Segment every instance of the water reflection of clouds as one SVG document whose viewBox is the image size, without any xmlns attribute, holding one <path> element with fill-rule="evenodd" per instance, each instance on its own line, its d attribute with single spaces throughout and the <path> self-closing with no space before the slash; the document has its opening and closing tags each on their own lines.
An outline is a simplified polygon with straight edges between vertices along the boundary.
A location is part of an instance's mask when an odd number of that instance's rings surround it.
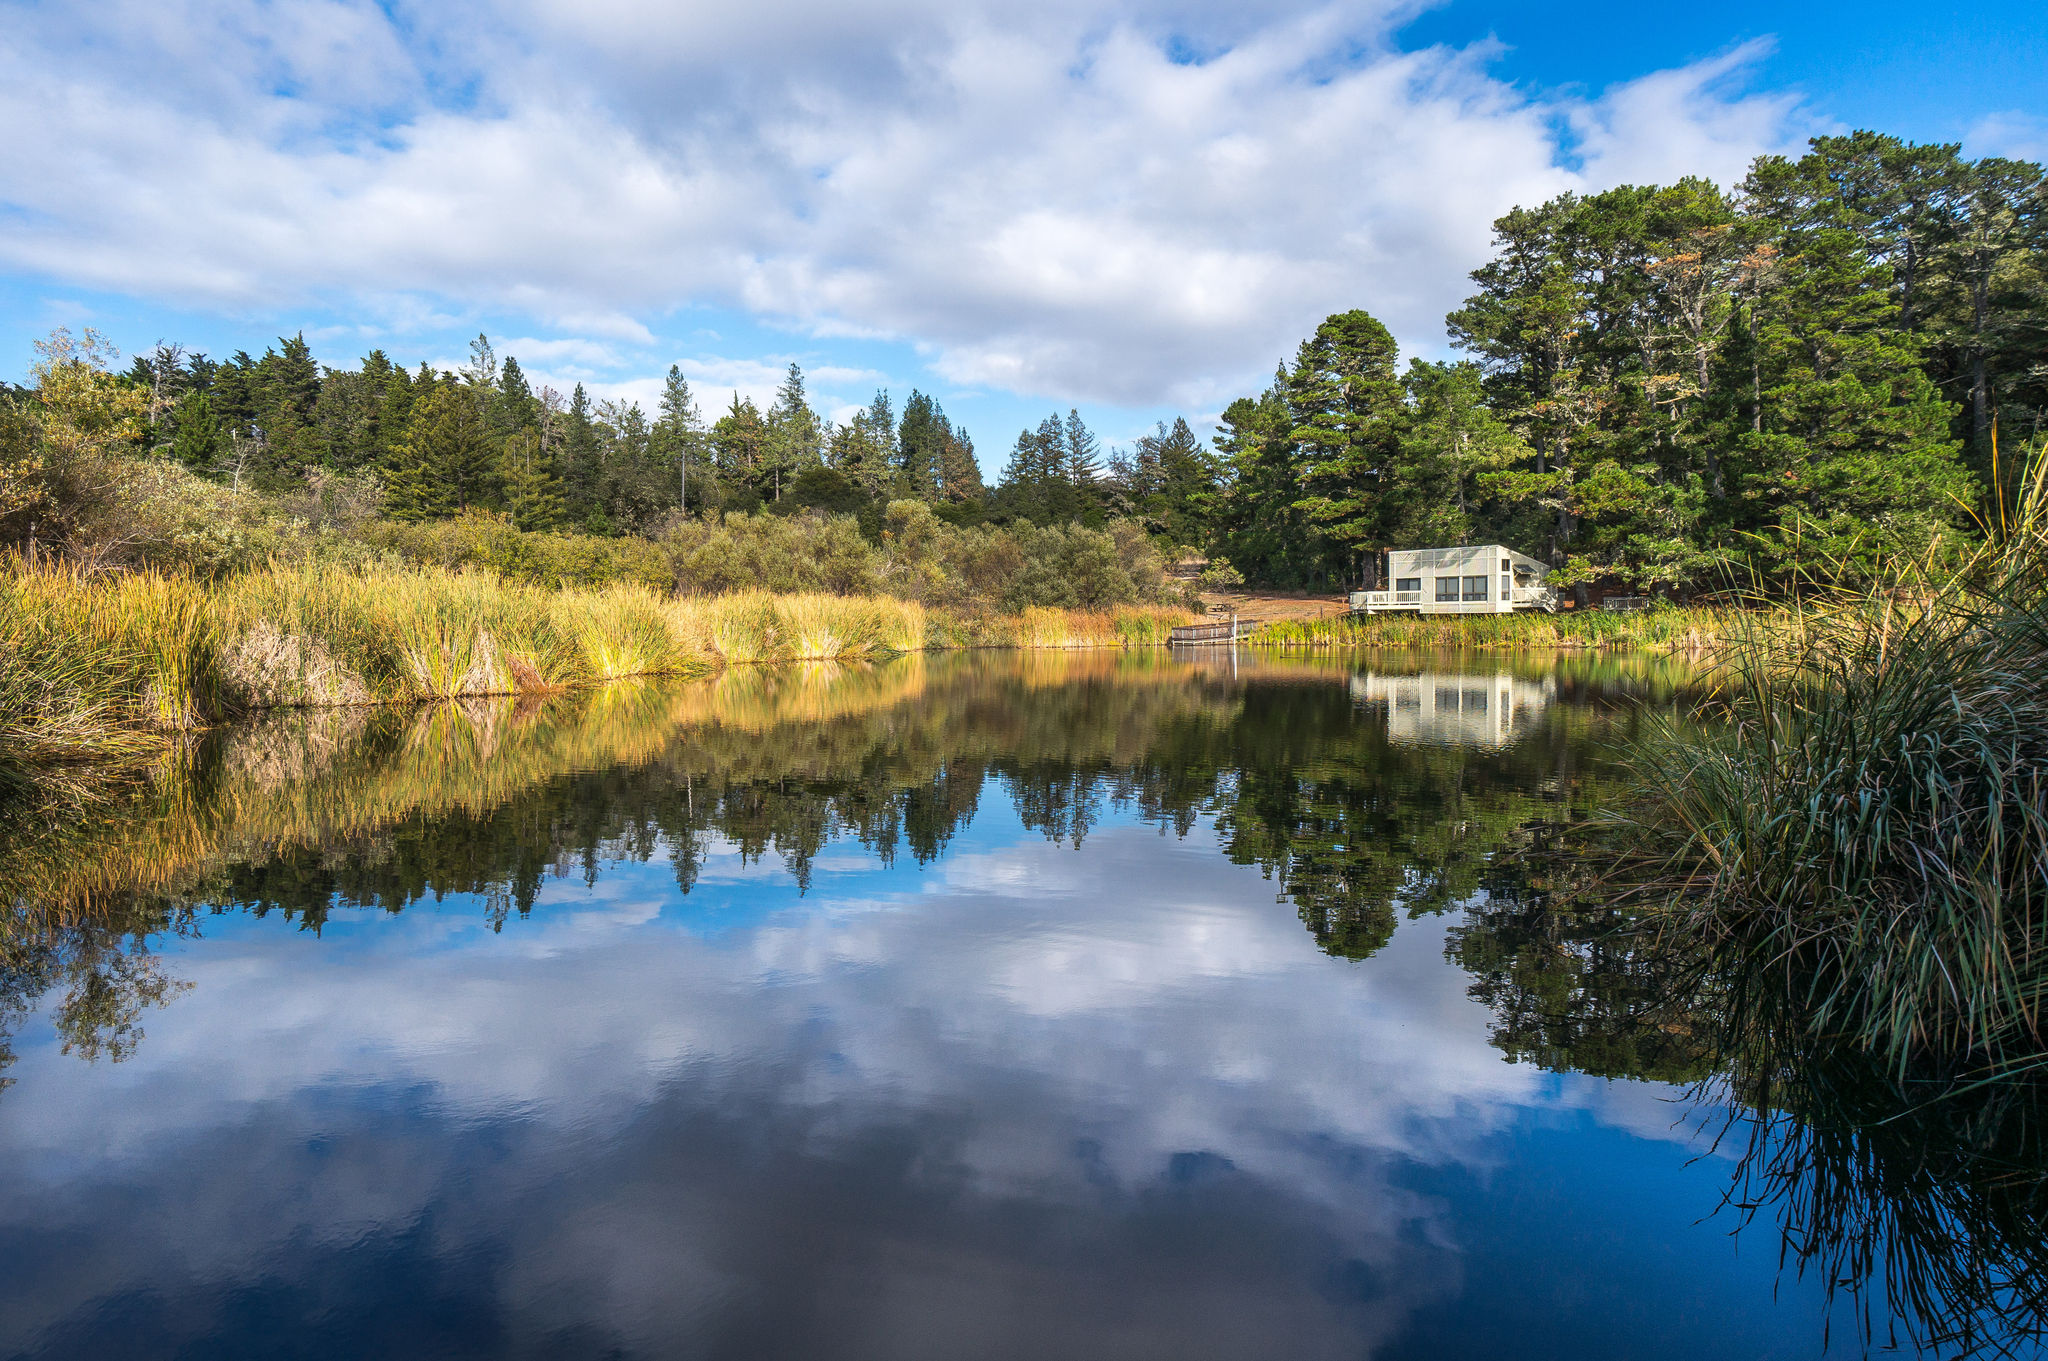
<svg viewBox="0 0 2048 1361">
<path fill-rule="evenodd" d="M 1457 1253 L 1440 1202 L 1403 1184 L 1412 1163 L 1483 1167 L 1502 1154 L 1487 1138 L 1527 1104 L 1603 1105 L 1602 1085 L 1502 1064 L 1458 971 L 1443 966 L 1441 922 L 1411 922 L 1367 968 L 1319 955 L 1258 873 L 1223 861 L 1203 832 L 1182 843 L 1127 825 L 1098 830 L 1083 851 L 989 834 L 929 871 L 895 868 L 797 902 L 786 879 L 728 886 L 750 928 L 707 936 L 656 919 L 676 893 L 666 865 L 617 866 L 589 893 L 575 880 L 548 884 L 533 917 L 493 935 L 455 912 L 405 912 L 336 950 L 280 930 L 238 932 L 178 960 L 195 989 L 149 1020 L 150 1040 L 128 1065 L 86 1067 L 44 1045 L 25 1055 L 0 1114 L 0 1223 L 10 1244 L 35 1245 L 42 1265 L 4 1292 L 0 1344 L 12 1350 L 90 1299 L 149 1284 L 194 1337 L 236 1283 L 268 1279 L 317 1294 L 320 1276 L 379 1255 L 457 1303 L 485 1291 L 516 1328 L 661 1351 L 865 1355 L 1355 1355 L 1458 1287 Z"/>
</svg>

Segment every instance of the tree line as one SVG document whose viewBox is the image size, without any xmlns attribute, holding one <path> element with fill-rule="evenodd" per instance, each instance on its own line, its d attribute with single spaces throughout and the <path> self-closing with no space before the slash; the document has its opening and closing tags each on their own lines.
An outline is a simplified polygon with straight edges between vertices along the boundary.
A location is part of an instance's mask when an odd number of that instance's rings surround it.
<svg viewBox="0 0 2048 1361">
<path fill-rule="evenodd" d="M 1106 524 L 1159 500 L 1155 468 L 1200 458 L 1199 441 L 1183 418 L 1139 441 L 1135 451 L 1106 450 L 1075 409 L 1020 433 L 999 485 L 985 487 L 972 440 L 933 397 L 914 390 L 897 413 L 886 389 L 844 423 L 833 423 L 810 406 L 802 367 L 793 363 L 767 409 L 735 392 L 726 411 L 707 422 L 680 366 L 671 366 L 653 414 L 631 401 L 593 400 L 580 383 L 567 395 L 530 381 L 514 355 L 499 359 L 489 338 L 479 334 L 460 370 L 407 369 L 374 349 L 353 370 L 321 365 L 302 335 L 281 339 L 257 358 L 241 350 L 223 363 L 168 343 L 135 358 L 124 379 L 144 395 L 147 446 L 204 478 L 272 494 L 293 491 L 312 474 L 374 476 L 385 514 L 400 520 L 429 520 L 482 511 L 501 513 L 522 529 L 643 534 L 674 513 L 821 510 L 879 520 L 890 501 L 922 501 L 951 523 Z"/>
<path fill-rule="evenodd" d="M 1500 541 L 1549 560 L 1559 580 L 1684 589 L 1741 581 L 1854 576 L 1961 536 L 2019 459 L 1994 467 L 1996 440 L 2039 446 L 2048 401 L 2048 191 L 2040 166 L 1860 132 L 1813 140 L 1803 157 L 1762 156 L 1732 194 L 1702 178 L 1559 197 L 1496 220 L 1493 257 L 1471 275 L 1477 290 L 1446 319 L 1452 342 L 1471 358 L 1399 368 L 1392 336 L 1364 311 L 1330 316 L 1262 393 L 1227 407 L 1207 483 L 1185 502 L 1209 541 L 1252 576 L 1291 582 L 1353 580 L 1370 570 L 1372 549 Z"/>
</svg>

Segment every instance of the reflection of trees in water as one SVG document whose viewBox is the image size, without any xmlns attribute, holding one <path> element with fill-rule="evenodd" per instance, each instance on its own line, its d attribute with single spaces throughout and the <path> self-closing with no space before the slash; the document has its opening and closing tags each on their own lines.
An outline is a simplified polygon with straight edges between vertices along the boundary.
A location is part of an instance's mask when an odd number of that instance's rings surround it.
<svg viewBox="0 0 2048 1361">
<path fill-rule="evenodd" d="M 1583 892 L 1583 869 L 1572 855 L 1541 848 L 1496 878 L 1450 934 L 1448 954 L 1474 977 L 1470 992 L 1493 1011 L 1492 1039 L 1510 1058 L 1557 1070 L 1689 1085 L 1692 1114 L 1715 1149 L 1736 1159 L 1721 1213 L 1749 1238 L 1777 1226 L 1785 1272 L 1824 1284 L 1832 1303 L 1830 1327 L 1850 1326 L 1867 1345 L 1956 1356 L 2032 1354 L 2048 1333 L 2048 1084 L 2025 1081 L 1986 1083 L 1951 1074 L 1896 1075 L 1868 1054 L 1800 1025 L 1798 980 L 1781 969 L 1730 971 L 1733 960 L 1658 933 L 1649 919 Z"/>
<path fill-rule="evenodd" d="M 1778 1224 L 1785 1268 L 1824 1283 L 1871 1346 L 1920 1348 L 1945 1356 L 2032 1355 L 2048 1335 L 2048 1088 L 2039 1082 L 1902 1081 L 1871 1056 L 1832 1041 L 1745 1035 L 1730 1072 L 1702 1086 L 1702 1097 L 1729 1102 L 1737 1112 L 1722 1139 L 1739 1141 L 1740 1158 L 1725 1210 L 1753 1233 L 1755 1220 Z"/>
<path fill-rule="evenodd" d="M 144 1011 L 189 986 L 165 974 L 150 940 L 190 929 L 191 913 L 151 903 L 105 917 L 61 923 L 21 906 L 5 909 L 0 924 L 0 1089 L 12 1083 L 5 1070 L 16 1061 L 11 1038 L 32 1012 L 54 993 L 51 1020 L 64 1052 L 91 1061 L 103 1057 L 117 1062 L 131 1054 L 144 1035 L 141 1019 Z"/>
<path fill-rule="evenodd" d="M 1506 850 L 1560 814 L 1593 711 L 1558 707 L 1541 730 L 1505 751 L 1398 743 L 1353 700 L 1341 669 L 1298 665 L 1232 674 L 1155 659 L 1096 656 L 848 668 L 818 667 L 737 673 L 709 687 L 627 687 L 545 703 L 475 703 L 420 711 L 328 714 L 231 733 L 186 756 L 126 802 L 96 814 L 8 827 L 0 900 L 47 931 L 15 931 L 23 963 L 8 976 L 19 1015 L 74 958 L 104 960 L 83 999 L 127 987 L 128 1004 L 77 1007 L 109 1018 L 111 1034 L 165 993 L 143 945 L 172 913 L 277 912 L 315 932 L 338 910 L 399 910 L 426 897 L 477 895 L 494 927 L 528 913 L 551 877 L 598 878 L 607 864 L 667 857 L 687 894 L 719 843 L 752 862 L 774 853 L 805 890 L 819 854 L 850 838 L 886 864 L 906 851 L 921 864 L 940 858 L 996 780 L 1026 827 L 1077 847 L 1111 808 L 1185 835 L 1210 819 L 1228 857 L 1281 883 L 1319 945 L 1334 954 L 1363 958 L 1389 939 L 1398 911 L 1439 911 L 1472 895 Z M 131 969 L 106 942 L 133 941 Z"/>
<path fill-rule="evenodd" d="M 316 719 L 202 749 L 121 807 L 0 828 L 0 1068 L 13 1058 L 4 1039 L 47 998 L 69 1051 L 119 1059 L 141 1038 L 141 1015 L 176 989 L 149 946 L 168 932 L 199 930 L 210 911 L 278 912 L 315 932 L 338 910 L 399 910 L 428 896 L 477 894 L 495 927 L 527 914 L 550 878 L 597 879 L 610 863 L 668 858 L 688 893 L 718 844 L 756 861 L 773 853 L 807 889 L 819 854 L 853 840 L 879 860 L 937 861 L 996 787 L 1028 829 L 1079 846 L 1112 809 L 1185 835 L 1208 822 L 1225 856 L 1279 883 L 1319 947 L 1357 959 L 1384 946 L 1400 917 L 1463 907 L 1446 947 L 1494 1018 L 1492 1040 L 1510 1058 L 1557 1070 L 1698 1084 L 1709 1103 L 1736 1111 L 1720 1145 L 1741 1150 L 1729 1212 L 1781 1225 L 1787 1265 L 1841 1285 L 1878 1343 L 1900 1327 L 1946 1351 L 2014 1348 L 2041 1335 L 2048 1258 L 2039 1091 L 2008 1084 L 1931 1100 L 1935 1087 L 1893 1082 L 1838 1051 L 1772 1038 L 1793 1032 L 1757 980 L 1732 980 L 1678 943 L 1644 933 L 1626 910 L 1561 893 L 1582 864 L 1560 844 L 1560 831 L 1604 794 L 1585 756 L 1632 712 L 1599 704 L 1600 683 L 1643 678 L 1560 672 L 1553 702 L 1502 745 L 1396 740 L 1374 707 L 1398 695 L 1355 694 L 1340 671 L 1203 668 L 1148 661 L 1034 660 L 1028 668 L 998 661 L 753 673 L 682 691 L 622 687 L 601 697 Z"/>
</svg>

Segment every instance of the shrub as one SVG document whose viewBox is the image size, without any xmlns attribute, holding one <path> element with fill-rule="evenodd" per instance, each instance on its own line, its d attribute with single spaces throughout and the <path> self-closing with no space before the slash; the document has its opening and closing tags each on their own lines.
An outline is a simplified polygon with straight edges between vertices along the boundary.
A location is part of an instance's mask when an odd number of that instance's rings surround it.
<svg viewBox="0 0 2048 1361">
<path fill-rule="evenodd" d="M 658 549 L 664 556 L 675 591 L 685 595 L 713 595 L 744 590 L 766 590 L 780 593 L 875 594 L 886 571 L 882 555 L 862 537 L 853 517 L 805 513 L 788 516 L 761 514 L 727 514 L 714 519 L 672 518 L 658 534 Z"/>
<path fill-rule="evenodd" d="M 667 558 L 658 546 L 644 539 L 521 530 L 502 514 L 477 511 L 449 519 L 408 522 L 378 522 L 364 530 L 365 541 L 407 563 L 452 569 L 483 568 L 513 580 L 551 587 L 598 587 L 614 584 L 633 584 L 665 590 L 672 580 Z"/>
<path fill-rule="evenodd" d="M 1199 574 L 1198 579 L 1202 585 L 1212 587 L 1228 587 L 1243 586 L 1245 579 L 1241 572 L 1226 558 L 1220 556 L 1210 560 Z"/>
</svg>

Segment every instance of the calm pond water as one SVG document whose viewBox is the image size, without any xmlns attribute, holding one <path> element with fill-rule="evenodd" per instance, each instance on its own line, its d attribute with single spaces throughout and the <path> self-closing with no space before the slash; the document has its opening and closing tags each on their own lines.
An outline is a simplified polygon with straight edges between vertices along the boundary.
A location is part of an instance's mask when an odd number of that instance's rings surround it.
<svg viewBox="0 0 2048 1361">
<path fill-rule="evenodd" d="M 313 716 L 217 735 L 131 804 L 14 823 L 0 885 L 9 912 L 0 1007 L 0 1357 L 1809 1358 L 1893 1344 L 1975 1287 L 2039 1269 L 2038 1227 L 1937 1148 L 1724 1104 L 1762 1089 L 1723 1068 L 1681 959 L 1647 946 L 1613 905 L 1551 911 L 1558 827 L 1612 797 L 1601 748 L 1675 693 L 1669 666 L 1577 660 L 1292 659 L 1000 654 L 738 673 L 702 686 L 631 686 L 533 704 Z"/>
</svg>

